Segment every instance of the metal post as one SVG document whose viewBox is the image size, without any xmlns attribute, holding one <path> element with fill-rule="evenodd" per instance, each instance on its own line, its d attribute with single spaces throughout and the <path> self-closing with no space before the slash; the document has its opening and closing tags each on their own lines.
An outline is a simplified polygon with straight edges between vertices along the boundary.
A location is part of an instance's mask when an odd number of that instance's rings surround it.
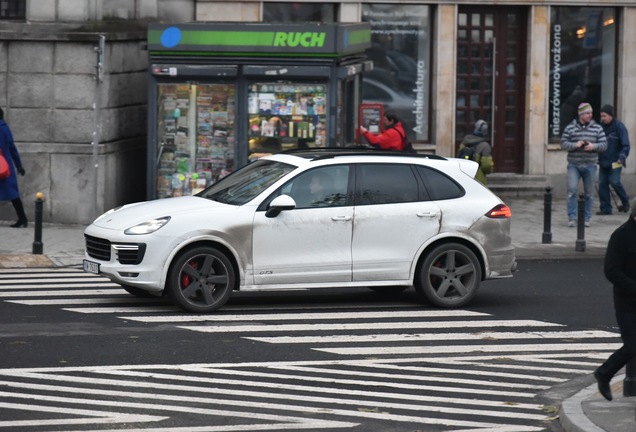
<svg viewBox="0 0 636 432">
<path fill-rule="evenodd" d="M 42 192 L 38 192 L 36 195 L 35 206 L 35 220 L 34 237 L 34 241 L 32 247 L 32 254 L 43 254 L 42 231 L 42 215 L 43 203 L 44 201 Z"/>
<path fill-rule="evenodd" d="M 93 107 L 93 115 L 92 150 L 92 163 L 93 167 L 92 172 L 93 176 L 92 181 L 93 185 L 92 194 L 92 217 L 95 218 L 98 216 L 98 183 L 99 177 L 98 173 L 99 165 L 99 158 L 98 153 L 100 125 L 100 86 L 103 80 L 104 70 L 105 35 L 99 35 L 98 46 L 94 47 L 97 56 L 95 68 L 95 83 Z"/>
<path fill-rule="evenodd" d="M 630 396 L 636 396 L 636 358 L 632 358 L 626 365 L 626 376 L 623 383 L 623 395 L 627 397 Z"/>
<path fill-rule="evenodd" d="M 552 239 L 551 226 L 551 213 L 552 195 L 551 190 L 553 189 L 549 186 L 545 187 L 544 202 L 544 230 L 542 238 L 542 243 L 547 244 L 551 243 Z"/>
<path fill-rule="evenodd" d="M 584 194 L 580 193 L 578 197 L 577 203 L 578 207 L 577 218 L 577 238 L 575 248 L 576 251 L 585 251 L 586 246 L 584 233 L 585 229 L 585 205 Z"/>
</svg>

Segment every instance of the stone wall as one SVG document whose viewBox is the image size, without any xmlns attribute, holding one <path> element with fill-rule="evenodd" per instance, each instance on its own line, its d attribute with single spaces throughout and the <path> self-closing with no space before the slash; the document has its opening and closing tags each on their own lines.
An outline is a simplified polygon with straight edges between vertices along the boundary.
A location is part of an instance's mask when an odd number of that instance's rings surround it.
<svg viewBox="0 0 636 432">
<path fill-rule="evenodd" d="M 28 217 L 33 220 L 35 194 L 43 191 L 45 198 L 43 221 L 88 224 L 96 216 L 115 206 L 145 199 L 146 178 L 147 102 L 147 54 L 145 50 L 146 33 L 143 26 L 133 25 L 131 30 L 111 29 L 102 23 L 97 29 L 79 26 L 53 25 L 29 25 L 29 32 L 18 32 L 4 24 L 0 29 L 0 105 L 5 109 L 5 118 L 11 128 L 27 174 L 18 180 Z M 99 34 L 105 36 L 103 80 L 97 84 L 95 79 Z M 16 217 L 9 202 L 0 204 L 0 220 L 11 220 Z"/>
</svg>

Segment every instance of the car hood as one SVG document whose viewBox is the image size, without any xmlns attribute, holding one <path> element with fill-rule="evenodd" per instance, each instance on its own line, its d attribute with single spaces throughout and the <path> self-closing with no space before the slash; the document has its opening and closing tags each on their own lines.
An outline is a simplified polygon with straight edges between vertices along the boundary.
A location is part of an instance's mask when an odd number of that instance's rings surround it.
<svg viewBox="0 0 636 432">
<path fill-rule="evenodd" d="M 199 212 L 222 211 L 230 211 L 237 208 L 237 206 L 229 205 L 203 198 L 192 196 L 184 196 L 137 203 L 126 205 L 116 210 L 108 212 L 101 216 L 93 222 L 93 225 L 107 229 L 124 230 L 152 219 L 165 217 L 169 216 L 173 218 L 183 215 L 192 215 Z"/>
</svg>

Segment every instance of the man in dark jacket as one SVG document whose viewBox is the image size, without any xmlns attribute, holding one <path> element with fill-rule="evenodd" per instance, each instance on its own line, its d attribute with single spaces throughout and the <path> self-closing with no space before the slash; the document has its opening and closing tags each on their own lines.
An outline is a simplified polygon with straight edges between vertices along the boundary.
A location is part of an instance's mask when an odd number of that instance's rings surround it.
<svg viewBox="0 0 636 432">
<path fill-rule="evenodd" d="M 615 118 L 613 105 L 604 105 L 601 109 L 600 120 L 608 142 L 608 146 L 606 151 L 599 154 L 599 189 L 600 211 L 596 214 L 603 215 L 608 215 L 612 213 L 612 206 L 610 194 L 610 186 L 614 189 L 622 203 L 618 210 L 625 212 L 629 212 L 629 200 L 626 192 L 621 182 L 621 173 L 630 150 L 630 146 L 627 129 L 622 122 Z"/>
<path fill-rule="evenodd" d="M 610 382 L 613 376 L 631 360 L 636 356 L 636 207 L 636 199 L 631 206 L 630 219 L 615 230 L 611 236 L 607 247 L 604 266 L 605 277 L 613 284 L 613 298 L 616 318 L 620 332 L 623 346 L 616 351 L 600 366 L 595 370 L 594 375 L 597 381 L 599 391 L 605 399 L 612 400 L 612 395 L 610 387 Z"/>
</svg>

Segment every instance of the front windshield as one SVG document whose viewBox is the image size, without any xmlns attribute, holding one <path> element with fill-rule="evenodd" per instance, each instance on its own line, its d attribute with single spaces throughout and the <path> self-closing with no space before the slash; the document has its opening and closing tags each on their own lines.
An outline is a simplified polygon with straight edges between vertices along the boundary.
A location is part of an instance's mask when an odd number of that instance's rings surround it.
<svg viewBox="0 0 636 432">
<path fill-rule="evenodd" d="M 238 170 L 202 191 L 197 196 L 232 205 L 242 205 L 250 201 L 281 178 L 296 168 L 295 166 L 276 161 L 266 160 L 260 159 Z"/>
</svg>

